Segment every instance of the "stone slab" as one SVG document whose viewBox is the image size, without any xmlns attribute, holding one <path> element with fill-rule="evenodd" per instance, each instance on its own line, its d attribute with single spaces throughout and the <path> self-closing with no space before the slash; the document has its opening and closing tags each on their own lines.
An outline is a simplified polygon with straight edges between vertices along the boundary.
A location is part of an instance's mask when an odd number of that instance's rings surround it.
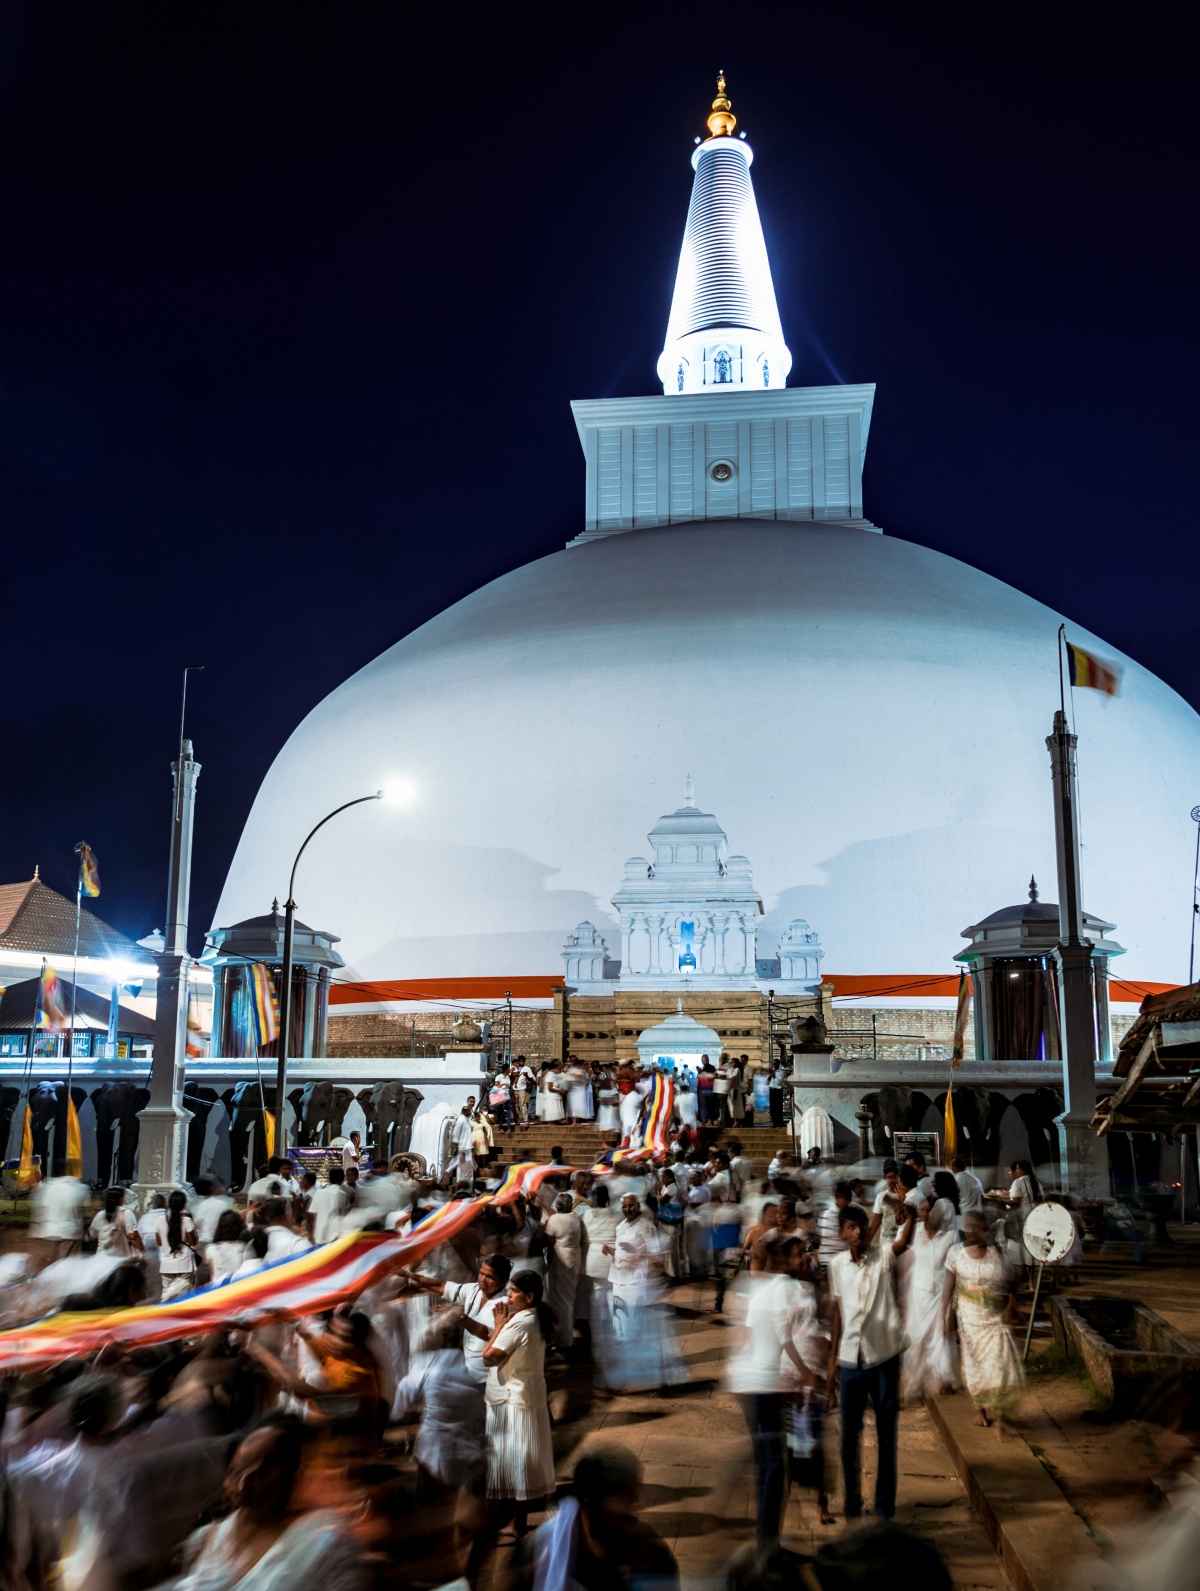
<svg viewBox="0 0 1200 1591">
<path fill-rule="evenodd" d="M 927 1399 L 926 1406 L 949 1451 L 961 1479 L 999 1557 L 1014 1591 L 1115 1591 L 1122 1577 L 1103 1556 L 1085 1524 L 1023 1439 L 1014 1433 L 1001 1440 L 995 1429 L 975 1426 L 975 1409 L 968 1399 L 960 1395 Z"/>
</svg>

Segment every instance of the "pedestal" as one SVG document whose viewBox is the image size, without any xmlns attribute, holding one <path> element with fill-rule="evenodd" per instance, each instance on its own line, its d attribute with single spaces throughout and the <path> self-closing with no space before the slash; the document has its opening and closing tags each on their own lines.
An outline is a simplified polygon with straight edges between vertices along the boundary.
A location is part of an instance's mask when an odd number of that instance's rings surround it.
<svg viewBox="0 0 1200 1591">
<path fill-rule="evenodd" d="M 155 1193 L 169 1194 L 173 1189 L 186 1187 L 185 1174 L 188 1127 L 193 1115 L 182 1107 L 177 1098 L 174 1103 L 163 1105 L 148 1105 L 138 1116 L 140 1127 L 138 1147 L 138 1179 L 134 1187 L 139 1209 L 146 1209 Z"/>
<path fill-rule="evenodd" d="M 1109 1175 L 1107 1143 L 1086 1120 L 1072 1119 L 1068 1111 L 1058 1118 L 1060 1177 L 1063 1189 L 1075 1198 L 1109 1198 L 1111 1194 Z"/>
</svg>

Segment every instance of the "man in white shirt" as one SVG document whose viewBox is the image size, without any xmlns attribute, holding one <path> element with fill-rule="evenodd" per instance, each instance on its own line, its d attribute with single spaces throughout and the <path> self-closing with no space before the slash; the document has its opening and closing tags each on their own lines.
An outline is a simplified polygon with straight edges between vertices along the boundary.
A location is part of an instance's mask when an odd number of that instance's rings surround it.
<svg viewBox="0 0 1200 1591">
<path fill-rule="evenodd" d="M 361 1170 L 361 1160 L 362 1152 L 361 1135 L 356 1129 L 349 1134 L 349 1140 L 343 1147 L 342 1154 L 343 1170 L 348 1170 L 352 1167 L 357 1170 Z"/>
<path fill-rule="evenodd" d="M 456 1155 L 456 1175 L 458 1182 L 471 1184 L 474 1180 L 475 1164 L 472 1148 L 472 1119 L 475 1108 L 475 1096 L 469 1096 L 460 1113 L 453 1121 L 450 1134 L 452 1148 Z"/>
<path fill-rule="evenodd" d="M 312 1197 L 307 1217 L 308 1233 L 313 1243 L 319 1245 L 329 1242 L 342 1234 L 344 1220 L 350 1209 L 350 1200 L 345 1189 L 345 1172 L 339 1165 L 329 1168 L 327 1183 L 319 1186 Z"/>
<path fill-rule="evenodd" d="M 755 1163 L 744 1153 L 742 1144 L 736 1140 L 729 1140 L 728 1149 L 730 1157 L 729 1168 L 734 1190 L 735 1200 L 741 1201 L 747 1189 L 752 1187 L 755 1181 Z"/>
<path fill-rule="evenodd" d="M 955 1178 L 959 1191 L 959 1208 L 960 1220 L 970 1213 L 982 1213 L 984 1209 L 984 1186 L 980 1179 L 967 1169 L 963 1160 L 959 1157 L 953 1157 L 948 1166 Z"/>
<path fill-rule="evenodd" d="M 77 1252 L 82 1244 L 85 1217 L 90 1203 L 90 1192 L 82 1181 L 72 1176 L 50 1178 L 37 1184 L 31 1196 L 31 1213 L 30 1236 L 37 1240 L 40 1262 L 44 1266 Z"/>
<path fill-rule="evenodd" d="M 288 1201 L 281 1197 L 271 1197 L 263 1204 L 263 1213 L 268 1234 L 268 1244 L 265 1262 L 270 1263 L 306 1252 L 313 1246 L 308 1239 L 293 1227 L 290 1220 Z"/>
<path fill-rule="evenodd" d="M 278 1184 L 278 1192 L 290 1200 L 291 1194 L 283 1168 L 285 1164 L 281 1157 L 272 1156 L 269 1160 L 266 1174 L 253 1182 L 247 1190 L 247 1201 L 252 1203 L 273 1196 L 273 1184 Z"/>
<path fill-rule="evenodd" d="M 833 1201 L 822 1210 L 818 1220 L 819 1258 L 821 1265 L 827 1269 L 836 1255 L 845 1251 L 846 1245 L 841 1236 L 841 1219 L 843 1211 L 853 1203 L 853 1186 L 847 1181 L 839 1181 L 835 1184 Z"/>
<path fill-rule="evenodd" d="M 795 1330 L 806 1304 L 815 1311 L 815 1300 L 804 1297 L 808 1284 L 798 1279 L 807 1269 L 807 1240 L 798 1236 L 784 1239 L 772 1252 L 772 1261 L 783 1269 L 752 1292 L 745 1320 L 745 1341 L 729 1360 L 726 1383 L 738 1399 L 749 1430 L 756 1473 L 758 1541 L 763 1544 L 778 1542 L 787 1484 L 787 1454 L 785 1432 L 784 1360 L 790 1360 L 802 1385 L 811 1386 L 823 1379 L 820 1366 L 806 1366 L 795 1343 Z"/>
<path fill-rule="evenodd" d="M 930 1204 L 934 1203 L 933 1183 L 932 1176 L 928 1173 L 926 1160 L 922 1152 L 913 1150 L 905 1157 L 905 1164 L 913 1169 L 917 1175 L 917 1185 L 921 1193 Z"/>
<path fill-rule="evenodd" d="M 200 1243 L 205 1246 L 214 1240 L 216 1226 L 222 1214 L 233 1207 L 233 1201 L 226 1194 L 216 1192 L 213 1183 L 207 1179 L 197 1178 L 194 1185 L 196 1198 L 191 1207 L 191 1213 Z"/>
<path fill-rule="evenodd" d="M 424 1289 L 441 1294 L 446 1301 L 457 1306 L 463 1313 L 463 1355 L 469 1373 L 481 1388 L 487 1383 L 487 1369 L 483 1360 L 484 1349 L 493 1332 L 495 1306 L 504 1300 L 511 1269 L 510 1261 L 500 1254 L 481 1259 L 475 1282 L 453 1282 L 405 1269 L 399 1274 Z"/>
<path fill-rule="evenodd" d="M 895 1513 L 897 1432 L 899 1408 L 900 1357 L 907 1343 L 897 1296 L 895 1260 L 907 1245 L 913 1229 L 914 1214 L 907 1206 L 901 1231 L 891 1245 L 868 1245 L 868 1216 L 854 1205 L 841 1212 L 840 1234 L 847 1249 L 834 1257 L 827 1272 L 832 1310 L 829 1375 L 839 1374 L 842 1433 L 841 1451 L 846 1519 L 861 1517 L 862 1507 L 859 1446 L 868 1400 L 874 1411 L 878 1456 L 874 1514 L 890 1519 Z"/>
</svg>

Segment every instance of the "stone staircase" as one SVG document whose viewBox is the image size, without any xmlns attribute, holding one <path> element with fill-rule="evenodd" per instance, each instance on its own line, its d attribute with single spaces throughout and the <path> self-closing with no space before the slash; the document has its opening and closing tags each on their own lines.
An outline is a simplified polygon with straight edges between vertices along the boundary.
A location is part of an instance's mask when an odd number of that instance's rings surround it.
<svg viewBox="0 0 1200 1591">
<path fill-rule="evenodd" d="M 510 1134 L 497 1133 L 495 1154 L 492 1164 L 505 1166 L 518 1162 L 549 1163 L 553 1147 L 560 1147 L 565 1164 L 585 1166 L 595 1163 L 607 1146 L 603 1135 L 591 1124 L 571 1126 L 561 1122 L 545 1124 L 536 1122 L 516 1129 Z M 792 1148 L 790 1128 L 701 1128 L 701 1144 L 705 1149 L 724 1148 L 730 1138 L 740 1141 L 744 1151 L 763 1173 L 771 1159 L 778 1151 Z"/>
</svg>

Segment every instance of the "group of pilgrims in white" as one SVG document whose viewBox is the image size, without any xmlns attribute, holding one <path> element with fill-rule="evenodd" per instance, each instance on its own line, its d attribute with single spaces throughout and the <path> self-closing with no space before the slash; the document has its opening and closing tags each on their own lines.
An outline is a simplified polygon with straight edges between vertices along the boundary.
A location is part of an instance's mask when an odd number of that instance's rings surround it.
<svg viewBox="0 0 1200 1591">
<path fill-rule="evenodd" d="M 473 1587 L 509 1533 L 516 1562 L 543 1549 L 558 1518 L 555 1429 L 579 1400 L 682 1395 L 711 1365 L 690 1362 L 678 1323 L 708 1312 L 723 1327 L 722 1385 L 743 1411 L 755 1471 L 757 1540 L 777 1542 L 790 1490 L 808 1495 L 821 1523 L 863 1514 L 860 1437 L 869 1404 L 878 1438 L 873 1513 L 889 1520 L 896 1509 L 898 1415 L 903 1403 L 960 1388 L 976 1404 L 978 1423 L 1002 1422 L 1023 1388 L 1022 1363 L 1009 1324 L 1027 1258 L 1019 1243 L 1019 1220 L 1042 1196 L 1030 1166 L 1016 1165 L 1009 1190 L 990 1194 L 960 1160 L 933 1170 L 918 1155 L 842 1170 L 818 1148 L 756 1161 L 752 1136 L 702 1140 L 696 1124 L 673 1105 L 655 1153 L 577 1169 L 559 1151 L 519 1188 L 475 1162 L 466 1139 L 441 1178 L 401 1156 L 359 1177 L 357 1143 L 322 1182 L 275 1158 L 242 1204 L 208 1181 L 135 1218 L 119 1188 L 95 1198 L 76 1178 L 53 1179 L 34 1192 L 30 1250 L 0 1258 L 6 1326 L 58 1308 L 119 1310 L 267 1268 L 358 1230 L 412 1237 L 450 1201 L 478 1200 L 477 1216 L 411 1264 L 400 1258 L 385 1277 L 323 1317 L 228 1328 L 149 1353 L 113 1342 L 93 1359 L 10 1378 L 0 1444 L 7 1489 L 3 1584 L 28 1591 L 56 1582 L 94 1591 L 169 1583 L 177 1591 L 276 1591 L 276 1587 L 399 1585 L 413 1544 L 390 1548 L 378 1472 L 385 1455 L 407 1454 L 413 1496 L 452 1547 L 452 1565 Z M 628 1520 L 629 1537 L 670 1582 L 672 1555 L 646 1521 Z M 146 1504 L 161 1460 L 183 1505 L 156 1515 Z M 87 1539 L 92 1567 L 72 1581 L 62 1567 Z M 603 1472 L 615 1486 L 632 1484 L 618 1454 Z M 111 1480 L 130 1462 L 150 1492 Z M 184 1469 L 171 1457 L 193 1443 Z"/>
</svg>

